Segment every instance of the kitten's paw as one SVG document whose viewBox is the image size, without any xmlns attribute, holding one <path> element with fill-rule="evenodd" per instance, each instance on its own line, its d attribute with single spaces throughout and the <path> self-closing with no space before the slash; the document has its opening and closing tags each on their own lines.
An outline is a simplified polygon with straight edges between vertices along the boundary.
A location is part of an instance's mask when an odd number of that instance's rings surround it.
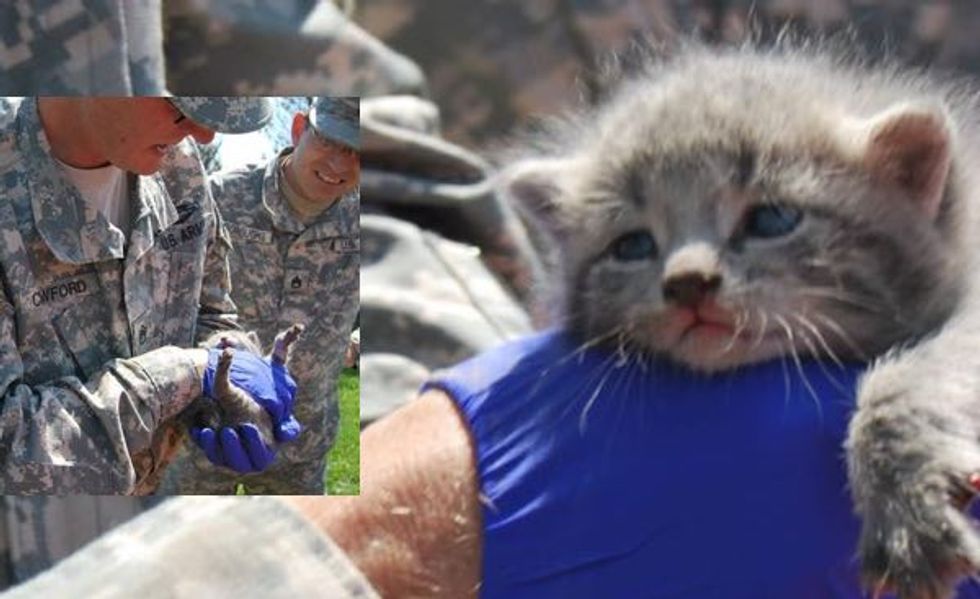
<svg viewBox="0 0 980 599">
<path fill-rule="evenodd" d="M 295 323 L 276 337 L 272 354 L 272 361 L 282 364 L 285 364 L 288 358 L 289 352 L 292 345 L 305 330 L 305 325 L 299 323 Z"/>
<path fill-rule="evenodd" d="M 852 419 L 848 444 L 849 475 L 856 508 L 863 521 L 859 548 L 864 584 L 877 595 L 892 590 L 903 599 L 945 599 L 952 596 L 958 580 L 980 569 L 980 537 L 964 509 L 976 492 L 968 472 L 963 472 L 961 452 L 956 451 L 962 440 L 939 418 L 930 418 L 919 409 L 906 409 L 919 404 L 883 398 L 879 401 L 866 401 Z"/>
<path fill-rule="evenodd" d="M 974 572 L 980 564 L 976 533 L 967 516 L 953 505 L 943 490 L 934 489 L 918 493 L 886 492 L 865 511 L 859 549 L 864 585 L 877 596 L 886 591 L 896 592 L 901 599 L 945 599 L 953 596 L 955 586 L 959 579 Z"/>
<path fill-rule="evenodd" d="M 224 346 L 223 350 L 218 359 L 218 368 L 223 370 L 228 368 L 231 364 L 234 356 L 234 349 L 228 346 Z"/>
</svg>

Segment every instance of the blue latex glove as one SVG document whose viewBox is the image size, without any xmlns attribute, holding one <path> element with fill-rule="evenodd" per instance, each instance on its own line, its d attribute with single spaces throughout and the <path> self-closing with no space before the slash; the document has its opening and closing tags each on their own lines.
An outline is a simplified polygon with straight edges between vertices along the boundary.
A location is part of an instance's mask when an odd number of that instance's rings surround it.
<svg viewBox="0 0 980 599">
<path fill-rule="evenodd" d="M 292 413 L 295 400 L 296 384 L 285 367 L 246 352 L 236 352 L 229 373 L 231 382 L 245 391 L 270 414 L 274 428 L 274 434 L 277 442 L 286 442 L 294 440 L 302 430 Z M 192 438 L 212 463 L 244 473 L 263 471 L 271 465 L 276 455 L 275 448 L 263 443 L 256 426 L 245 424 L 236 428 L 224 427 L 218 431 L 210 428 L 192 428 L 190 432 Z M 205 395 L 212 397 L 215 372 L 221 349 L 211 349 L 201 388 Z"/>
</svg>

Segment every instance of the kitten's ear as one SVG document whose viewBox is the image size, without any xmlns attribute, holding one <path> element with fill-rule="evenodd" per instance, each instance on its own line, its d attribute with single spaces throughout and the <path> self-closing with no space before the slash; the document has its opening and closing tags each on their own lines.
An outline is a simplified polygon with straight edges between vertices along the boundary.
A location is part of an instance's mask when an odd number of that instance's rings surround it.
<svg viewBox="0 0 980 599">
<path fill-rule="evenodd" d="M 916 105 L 898 105 L 872 118 L 865 126 L 865 137 L 862 155 L 864 165 L 875 178 L 883 183 L 894 186 L 908 194 L 929 218 L 934 218 L 938 213 L 950 168 L 952 139 L 947 117 L 942 109 L 937 107 Z"/>
<path fill-rule="evenodd" d="M 535 158 L 521 161 L 510 166 L 501 173 L 501 187 L 514 206 L 524 214 L 543 227 L 552 235 L 559 235 L 566 231 L 569 223 L 565 205 L 562 200 L 570 176 L 575 173 L 574 160 L 566 158 Z"/>
</svg>

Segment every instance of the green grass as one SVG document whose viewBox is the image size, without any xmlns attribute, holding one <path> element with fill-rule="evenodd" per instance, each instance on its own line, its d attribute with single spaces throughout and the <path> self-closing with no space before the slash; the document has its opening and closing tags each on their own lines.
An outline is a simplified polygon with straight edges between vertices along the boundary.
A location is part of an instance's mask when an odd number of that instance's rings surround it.
<svg viewBox="0 0 980 599">
<path fill-rule="evenodd" d="M 335 443 L 328 455 L 325 482 L 328 494 L 333 495 L 358 495 L 360 491 L 360 422 L 359 409 L 360 405 L 359 372 L 354 369 L 345 369 L 342 373 L 338 384 L 340 409 L 340 421 L 338 433 Z"/>
</svg>

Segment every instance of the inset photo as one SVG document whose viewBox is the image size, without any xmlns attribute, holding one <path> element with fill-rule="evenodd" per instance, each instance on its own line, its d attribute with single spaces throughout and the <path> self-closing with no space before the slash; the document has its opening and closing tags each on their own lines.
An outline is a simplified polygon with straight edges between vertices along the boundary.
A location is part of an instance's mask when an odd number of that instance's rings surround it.
<svg viewBox="0 0 980 599">
<path fill-rule="evenodd" d="M 359 303 L 359 99 L 322 97 L 79 97 L 6 98 L 0 118 L 0 171 L 4 201 L 0 207 L 0 269 L 4 277 L 0 329 L 0 390 L 3 394 L 3 418 L 0 422 L 0 492 L 11 495 L 357 494 L 359 489 L 359 385 L 354 332 Z"/>
</svg>

